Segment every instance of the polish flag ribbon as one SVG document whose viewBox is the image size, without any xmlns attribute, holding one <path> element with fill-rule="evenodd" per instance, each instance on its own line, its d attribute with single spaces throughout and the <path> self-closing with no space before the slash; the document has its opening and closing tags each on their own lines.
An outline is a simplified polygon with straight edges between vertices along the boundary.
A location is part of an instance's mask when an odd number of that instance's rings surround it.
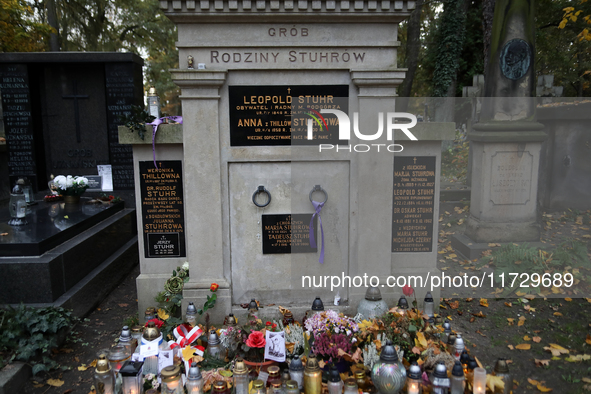
<svg viewBox="0 0 591 394">
<path fill-rule="evenodd" d="M 174 329 L 173 333 L 177 341 L 170 341 L 169 344 L 171 348 L 180 347 L 181 349 L 188 345 L 192 343 L 203 334 L 203 330 L 198 326 L 192 327 L 185 322 Z"/>
</svg>

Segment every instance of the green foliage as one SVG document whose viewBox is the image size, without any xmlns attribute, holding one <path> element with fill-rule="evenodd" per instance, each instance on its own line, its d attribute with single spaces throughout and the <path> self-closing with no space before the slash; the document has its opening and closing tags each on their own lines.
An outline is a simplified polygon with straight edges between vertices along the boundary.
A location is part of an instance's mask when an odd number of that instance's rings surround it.
<svg viewBox="0 0 591 394">
<path fill-rule="evenodd" d="M 466 182 L 468 164 L 469 154 L 469 142 L 464 139 L 456 137 L 453 147 L 452 147 L 446 151 L 442 152 L 442 177 L 447 181 L 459 182 L 464 183 Z"/>
<path fill-rule="evenodd" d="M 76 320 L 68 310 L 53 307 L 43 308 L 32 308 L 22 304 L 16 309 L 11 307 L 6 310 L 0 310 L 0 348 L 0 352 L 6 355 L 3 361 L 9 363 L 15 360 L 26 362 L 33 365 L 33 374 L 58 368 L 58 364 L 50 358 L 50 350 L 57 347 L 58 331 L 71 326 Z"/>
<path fill-rule="evenodd" d="M 463 1 L 459 0 L 443 0 L 444 9 L 440 19 L 440 23 L 436 34 L 435 61 L 435 66 L 432 84 L 434 97 L 444 97 L 448 96 L 448 91 L 454 80 L 456 80 L 456 74 L 459 67 L 458 60 L 461 54 L 464 40 L 465 30 L 465 15 L 462 8 Z"/>
<path fill-rule="evenodd" d="M 119 116 L 119 121 L 125 126 L 132 132 L 137 132 L 142 141 L 145 137 L 146 124 L 151 122 L 156 119 L 145 109 L 140 106 L 132 105 L 130 114 L 125 113 Z"/>
<path fill-rule="evenodd" d="M 42 51 L 47 49 L 48 38 L 50 33 L 54 31 L 51 27 L 38 18 L 34 11 L 25 0 L 0 0 L 0 52 L 27 52 Z"/>
</svg>

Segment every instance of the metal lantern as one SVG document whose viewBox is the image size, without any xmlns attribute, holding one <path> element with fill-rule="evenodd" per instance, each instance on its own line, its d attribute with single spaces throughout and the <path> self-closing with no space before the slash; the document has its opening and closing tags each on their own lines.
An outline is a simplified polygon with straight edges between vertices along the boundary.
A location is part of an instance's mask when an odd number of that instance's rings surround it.
<svg viewBox="0 0 591 394">
<path fill-rule="evenodd" d="M 446 345 L 446 349 L 449 354 L 452 355 L 454 354 L 454 346 L 456 339 L 456 335 L 452 333 L 448 335 L 448 337 Z"/>
<path fill-rule="evenodd" d="M 193 302 L 189 302 L 189 303 L 186 310 L 185 319 L 186 323 L 193 327 L 197 324 L 197 310 Z"/>
<path fill-rule="evenodd" d="M 21 226 L 27 224 L 26 218 L 26 211 L 27 205 L 25 195 L 23 190 L 24 182 L 22 179 L 19 179 L 14 187 L 11 192 L 10 197 L 9 206 L 9 210 L 11 217 L 8 224 L 12 226 Z"/>
<path fill-rule="evenodd" d="M 429 318 L 429 320 L 433 319 L 434 315 L 434 302 L 433 297 L 430 291 L 428 291 L 424 299 L 424 312 Z"/>
<path fill-rule="evenodd" d="M 381 293 L 378 287 L 373 286 L 368 288 L 365 295 L 365 299 L 361 300 L 358 307 L 357 312 L 364 316 L 365 319 L 372 319 L 378 316 L 380 316 L 387 312 L 389 309 L 386 303 L 382 298 Z"/>
<path fill-rule="evenodd" d="M 129 348 L 122 344 L 118 344 L 109 350 L 109 354 L 108 358 L 112 368 L 115 373 L 119 372 L 125 362 L 130 359 L 131 355 L 130 348 Z"/>
<path fill-rule="evenodd" d="M 131 330 L 132 344 L 132 348 L 135 344 L 135 352 L 139 352 L 139 346 L 141 342 L 142 334 L 142 329 L 144 328 L 138 325 L 132 327 Z"/>
<path fill-rule="evenodd" d="M 148 307 L 145 312 L 145 316 L 144 318 L 146 323 L 148 323 L 148 321 L 154 319 L 156 314 L 156 312 L 155 307 Z"/>
<path fill-rule="evenodd" d="M 315 355 L 311 354 L 308 359 L 306 365 L 304 372 L 304 394 L 321 394 L 322 390 L 322 371 L 319 366 L 318 361 Z"/>
<path fill-rule="evenodd" d="M 186 387 L 188 394 L 203 394 L 204 390 L 203 385 L 204 387 L 204 382 L 202 378 L 202 375 L 197 363 L 193 362 L 190 367 L 186 384 Z"/>
<path fill-rule="evenodd" d="M 300 394 L 300 390 L 298 387 L 298 382 L 297 382 L 294 380 L 288 380 L 286 383 L 286 394 Z"/>
<path fill-rule="evenodd" d="M 407 394 L 422 394 L 421 380 L 422 382 L 422 375 L 420 366 L 415 362 L 410 365 L 407 381 Z"/>
<path fill-rule="evenodd" d="M 475 359 L 476 358 L 470 357 L 467 367 L 469 371 L 470 369 L 471 371 L 476 370 L 474 369 L 478 368 L 478 364 Z"/>
<path fill-rule="evenodd" d="M 265 384 L 262 380 L 258 379 L 253 381 L 253 386 L 251 391 L 250 394 L 266 394 L 265 385 Z"/>
<path fill-rule="evenodd" d="M 512 384 L 512 380 L 506 359 L 502 358 L 499 358 L 496 363 L 494 368 L 493 375 L 497 376 L 502 379 L 505 385 L 504 386 L 503 394 L 509 394 L 511 390 Z"/>
<path fill-rule="evenodd" d="M 135 361 L 127 361 L 123 366 L 119 372 L 121 374 L 123 383 L 123 394 L 143 394 L 143 376 L 142 372 L 143 362 Z"/>
<path fill-rule="evenodd" d="M 460 356 L 460 363 L 461 363 L 464 370 L 464 374 L 466 374 L 469 361 L 470 361 L 470 357 L 467 351 L 468 350 L 464 350 Z"/>
<path fill-rule="evenodd" d="M 460 361 L 456 361 L 452 370 L 451 377 L 450 394 L 464 394 L 465 386 L 465 378 L 463 369 L 462 365 Z"/>
<path fill-rule="evenodd" d="M 435 367 L 434 371 L 431 377 L 432 389 L 433 394 L 447 394 L 450 386 L 450 380 L 447 375 L 447 368 L 443 362 L 438 362 Z"/>
<path fill-rule="evenodd" d="M 94 383 L 96 394 L 115 394 L 115 376 L 105 355 L 101 354 L 97 361 L 94 377 Z"/>
<path fill-rule="evenodd" d="M 142 346 L 148 345 L 149 342 L 152 347 L 158 345 L 154 342 L 161 340 L 161 336 L 160 332 L 153 321 L 150 321 L 144 331 L 141 342 L 142 342 Z M 144 359 L 144 374 L 158 374 L 158 358 L 157 354 L 155 355 L 149 356 Z"/>
<path fill-rule="evenodd" d="M 208 338 L 208 342 L 207 353 L 212 357 L 217 359 L 222 360 L 225 358 L 222 353 L 222 349 L 220 345 L 220 340 L 215 330 L 210 330 L 210 332 Z"/>
<path fill-rule="evenodd" d="M 297 382 L 299 390 L 303 389 L 303 375 L 304 367 L 299 355 L 295 355 L 291 362 L 289 366 L 289 371 L 291 379 Z"/>
<path fill-rule="evenodd" d="M 180 371 L 180 366 L 176 365 L 164 367 L 161 371 L 162 384 L 161 393 L 164 394 L 184 394 L 184 390 L 183 385 L 181 378 Z"/>
<path fill-rule="evenodd" d="M 320 297 L 316 297 L 314 301 L 313 302 L 311 309 L 313 311 L 324 311 L 324 306 L 322 300 L 321 301 Z"/>
<path fill-rule="evenodd" d="M 372 369 L 371 377 L 374 385 L 381 394 L 396 394 L 401 390 L 405 383 L 406 379 L 406 370 L 400 361 L 397 353 L 391 341 L 387 341 L 385 346 L 382 350 L 379 362 L 375 363 Z"/>
<path fill-rule="evenodd" d="M 234 382 L 234 386 L 237 394 L 248 394 L 249 379 L 248 375 L 249 371 L 244 362 L 243 358 L 238 358 L 235 363 L 233 371 Z"/>
</svg>

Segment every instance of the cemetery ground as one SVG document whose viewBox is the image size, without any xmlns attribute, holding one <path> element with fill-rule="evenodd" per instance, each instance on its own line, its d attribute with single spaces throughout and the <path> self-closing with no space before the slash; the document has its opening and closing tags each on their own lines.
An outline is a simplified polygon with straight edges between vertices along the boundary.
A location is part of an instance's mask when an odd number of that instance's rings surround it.
<svg viewBox="0 0 591 394">
<path fill-rule="evenodd" d="M 514 293 L 504 296 L 499 288 L 458 290 L 453 288 L 442 288 L 439 314 L 451 319 L 452 329 L 462 333 L 467 348 L 490 372 L 497 358 L 507 357 L 514 382 L 513 393 L 591 393 L 591 299 L 588 287 L 585 293 L 576 294 L 572 289 L 550 288 L 531 293 Z M 454 233 L 463 233 L 469 213 L 469 202 L 458 202 L 442 206 L 439 221 L 438 269 L 451 276 L 488 270 L 492 272 L 502 264 L 514 265 L 514 272 L 524 272 L 528 269 L 537 270 L 556 269 L 556 264 L 561 264 L 560 268 L 573 273 L 584 282 L 591 274 L 589 259 L 591 248 L 591 211 L 541 212 L 543 251 L 529 250 L 527 246 L 489 244 L 490 248 L 476 261 L 465 261 L 451 248 L 451 238 Z M 40 373 L 27 381 L 21 393 L 92 393 L 94 369 L 92 365 L 100 349 L 109 348 L 119 336 L 122 326 L 138 318 L 135 278 L 140 274 L 137 266 L 125 279 L 94 311 L 73 327 L 64 344 L 51 352 L 51 358 L 64 369 Z M 467 158 L 466 145 L 461 144 L 444 155 L 443 177 L 445 181 L 460 183 L 465 179 L 465 170 L 460 168 Z M 522 252 L 529 257 L 518 260 L 514 255 Z"/>
<path fill-rule="evenodd" d="M 513 393 L 526 393 L 545 392 L 551 389 L 555 393 L 591 393 L 591 299 L 572 294 L 562 294 L 557 298 L 528 295 L 499 298 L 496 293 L 485 296 L 457 296 L 453 289 L 443 289 L 440 309 L 441 315 L 451 317 L 453 329 L 463 334 L 467 348 L 489 371 L 497 358 L 504 357 L 512 361 L 509 365 L 514 381 Z M 124 324 L 137 316 L 135 279 L 139 273 L 137 266 L 116 289 L 85 319 L 76 325 L 63 346 L 52 352 L 51 357 L 67 370 L 41 373 L 29 380 L 22 389 L 22 393 L 90 393 L 93 383 L 93 370 L 91 366 L 99 350 L 112 346 Z M 455 209 L 442 213 L 440 223 L 439 268 L 450 275 L 477 270 L 474 262 L 466 263 L 449 248 L 451 233 L 461 231 L 468 214 L 468 205 L 461 204 Z M 563 236 L 588 242 L 591 213 L 556 212 L 544 214 L 545 222 L 542 241 L 553 247 L 560 243 L 559 237 Z M 491 250 L 500 249 L 500 246 L 491 246 Z"/>
</svg>

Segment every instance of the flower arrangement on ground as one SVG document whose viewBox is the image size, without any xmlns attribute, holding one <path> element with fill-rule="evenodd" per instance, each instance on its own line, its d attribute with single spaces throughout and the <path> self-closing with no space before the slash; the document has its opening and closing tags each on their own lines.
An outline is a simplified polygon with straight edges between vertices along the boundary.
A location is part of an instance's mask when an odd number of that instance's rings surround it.
<svg viewBox="0 0 591 394">
<path fill-rule="evenodd" d="M 311 348 L 312 352 L 330 362 L 337 362 L 341 360 L 344 354 L 350 353 L 355 345 L 357 338 L 353 335 L 359 331 L 357 323 L 351 318 L 345 316 L 333 310 L 320 312 L 307 319 L 305 323 L 306 333 L 311 336 Z"/>
<path fill-rule="evenodd" d="M 89 187 L 87 178 L 80 176 L 76 176 L 66 175 L 68 176 L 61 175 L 57 175 L 53 180 L 54 185 L 56 186 L 60 194 L 65 195 L 78 196 L 84 193 L 85 190 Z"/>
</svg>

